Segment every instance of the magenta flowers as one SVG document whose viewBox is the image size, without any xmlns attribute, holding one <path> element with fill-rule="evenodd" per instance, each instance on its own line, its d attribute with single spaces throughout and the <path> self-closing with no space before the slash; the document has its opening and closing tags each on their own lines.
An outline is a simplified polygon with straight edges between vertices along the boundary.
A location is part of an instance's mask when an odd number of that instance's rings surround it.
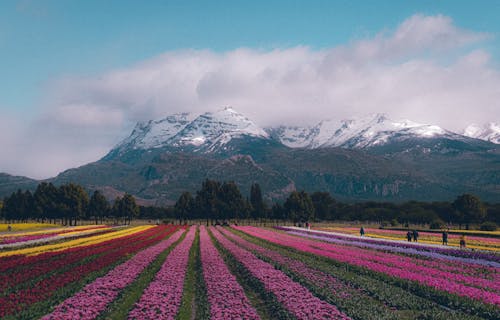
<svg viewBox="0 0 500 320">
<path fill-rule="evenodd" d="M 120 291 L 134 280 L 146 266 L 150 264 L 161 252 L 165 250 L 177 240 L 181 237 L 182 231 L 178 231 L 169 238 L 155 245 L 136 254 L 133 258 L 118 266 L 102 277 L 97 279 L 85 287 L 79 292 L 65 301 L 55 308 L 54 312 L 41 318 L 45 320 L 52 319 L 94 319 L 105 309 L 107 305 L 115 299 Z"/>
<path fill-rule="evenodd" d="M 265 288 L 274 294 L 280 303 L 299 319 L 351 319 L 341 312 L 334 306 L 316 297 L 304 287 L 292 280 L 280 270 L 276 270 L 272 265 L 261 260 L 248 251 L 238 246 L 227 239 L 218 230 L 212 229 L 217 240 L 241 263 L 258 279 L 264 284 Z"/>
<path fill-rule="evenodd" d="M 128 317 L 130 319 L 144 320 L 151 319 L 175 319 L 182 297 L 183 287 L 186 271 L 189 255 L 189 250 L 192 245 L 195 235 L 196 227 L 191 227 L 183 241 L 175 248 L 170 253 L 155 278 L 146 289 L 140 299 L 135 305 L 135 307 L 130 313 Z"/>
<path fill-rule="evenodd" d="M 239 227 L 237 228 L 250 234 L 272 242 L 278 244 L 288 246 L 303 251 L 327 257 L 343 262 L 363 267 L 392 276 L 414 281 L 434 288 L 440 290 L 471 298 L 495 305 L 500 305 L 500 296 L 496 281 L 488 279 L 488 277 L 496 279 L 496 273 L 488 275 L 484 278 L 476 277 L 478 283 L 485 286 L 486 289 L 476 287 L 473 282 L 475 277 L 462 274 L 449 272 L 426 266 L 426 260 L 419 261 L 411 258 L 399 255 L 357 248 L 315 241 L 252 227 Z"/>
<path fill-rule="evenodd" d="M 260 319 L 256 311 L 251 305 L 242 288 L 236 280 L 235 276 L 231 274 L 217 250 L 211 241 L 205 227 L 202 226 L 200 230 L 200 247 L 204 278 L 207 288 L 208 299 L 210 306 L 211 317 L 214 319 Z"/>
</svg>

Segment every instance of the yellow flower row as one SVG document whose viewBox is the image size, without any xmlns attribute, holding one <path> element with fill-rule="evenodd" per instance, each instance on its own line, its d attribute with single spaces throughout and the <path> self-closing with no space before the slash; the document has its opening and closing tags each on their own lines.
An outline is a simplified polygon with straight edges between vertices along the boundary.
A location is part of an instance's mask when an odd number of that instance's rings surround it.
<svg viewBox="0 0 500 320">
<path fill-rule="evenodd" d="M 8 231 L 8 226 L 12 227 L 11 228 L 11 231 L 20 231 L 36 229 L 48 228 L 52 228 L 60 226 L 61 225 L 57 225 L 45 223 L 16 223 L 12 224 L 0 224 L 0 232 Z"/>
<path fill-rule="evenodd" d="M 52 227 L 50 228 L 41 230 L 33 231 L 22 232 L 10 233 L 0 235 L 0 238 L 13 237 L 31 235 L 45 234 L 58 233 L 68 230 L 73 230 L 75 231 L 91 227 L 95 227 L 104 226 L 102 225 L 86 225 L 70 227 L 55 227 L 55 225 L 48 225 Z M 17 229 L 12 229 L 15 230 Z"/>
<path fill-rule="evenodd" d="M 76 239 L 60 243 L 43 245 L 34 247 L 15 250 L 3 252 L 0 252 L 0 257 L 15 255 L 36 255 L 41 254 L 47 252 L 55 252 L 64 250 L 70 248 L 75 247 L 79 247 L 91 245 L 103 242 L 109 240 L 122 237 L 145 230 L 154 227 L 152 226 L 137 226 L 139 227 L 128 228 L 121 230 L 113 232 L 81 239 Z"/>
</svg>

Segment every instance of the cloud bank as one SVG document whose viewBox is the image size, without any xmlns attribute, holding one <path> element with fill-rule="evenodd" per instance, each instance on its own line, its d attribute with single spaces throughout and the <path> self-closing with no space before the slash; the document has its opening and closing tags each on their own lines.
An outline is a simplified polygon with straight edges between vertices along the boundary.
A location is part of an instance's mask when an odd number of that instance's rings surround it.
<svg viewBox="0 0 500 320">
<path fill-rule="evenodd" d="M 0 170 L 40 177 L 55 175 L 62 170 L 99 159 L 114 144 L 126 136 L 136 121 L 159 118 L 175 112 L 200 112 L 211 111 L 230 105 L 263 126 L 278 124 L 309 124 L 325 119 L 341 119 L 383 111 L 394 118 L 406 118 L 420 122 L 437 124 L 452 130 L 460 130 L 472 122 L 500 121 L 500 72 L 482 44 L 491 39 L 491 35 L 458 28 L 449 17 L 414 15 L 401 23 L 396 30 L 380 32 L 372 38 L 355 41 L 337 47 L 318 50 L 303 46 L 269 51 L 245 48 L 219 53 L 208 50 L 181 50 L 166 53 L 131 67 L 85 78 L 67 77 L 53 82 L 48 90 L 45 105 L 37 119 L 18 136 L 0 141 L 3 144 L 18 140 L 16 144 L 27 148 L 16 148 L 17 155 L 0 160 Z"/>
</svg>

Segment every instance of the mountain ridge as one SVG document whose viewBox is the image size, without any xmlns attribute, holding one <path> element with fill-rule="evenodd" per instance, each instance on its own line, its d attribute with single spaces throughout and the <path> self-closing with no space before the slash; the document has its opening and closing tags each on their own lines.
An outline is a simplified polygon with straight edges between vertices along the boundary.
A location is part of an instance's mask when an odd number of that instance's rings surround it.
<svg viewBox="0 0 500 320">
<path fill-rule="evenodd" d="M 393 121 L 385 114 L 376 114 L 356 119 L 337 121 L 323 121 L 312 127 L 292 127 L 262 128 L 232 108 L 224 109 L 199 115 L 177 114 L 160 119 L 138 123 L 130 135 L 119 143 L 102 159 L 77 168 L 69 169 L 48 180 L 57 184 L 73 182 L 81 184 L 91 190 L 105 190 L 111 196 L 125 192 L 131 193 L 145 203 L 159 205 L 171 205 L 183 191 L 196 191 L 203 179 L 234 180 L 244 194 L 248 194 L 250 185 L 256 182 L 260 184 L 266 198 L 273 201 L 282 200 L 293 190 L 326 191 L 338 199 L 355 201 L 366 200 L 391 201 L 419 200 L 424 201 L 448 201 L 463 193 L 474 193 L 487 201 L 500 201 L 500 146 L 494 143 L 460 135 L 433 125 L 420 124 L 407 120 Z"/>
</svg>

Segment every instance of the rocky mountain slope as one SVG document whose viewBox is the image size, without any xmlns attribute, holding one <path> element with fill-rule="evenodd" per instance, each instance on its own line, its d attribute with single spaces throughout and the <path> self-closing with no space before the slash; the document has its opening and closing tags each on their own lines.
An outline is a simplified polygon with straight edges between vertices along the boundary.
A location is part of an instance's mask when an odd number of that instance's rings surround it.
<svg viewBox="0 0 500 320">
<path fill-rule="evenodd" d="M 475 193 L 485 200 L 500 202 L 500 149 L 497 144 L 457 134 L 434 125 L 420 124 L 410 121 L 395 121 L 381 114 L 355 119 L 339 121 L 323 121 L 309 128 L 292 127 L 262 128 L 233 109 L 227 108 L 215 112 L 199 115 L 181 114 L 137 124 L 132 133 L 100 160 L 78 168 L 68 170 L 49 180 L 56 183 L 77 182 L 89 188 L 105 190 L 110 195 L 128 192 L 142 199 L 144 203 L 161 205 L 173 203 L 183 191 L 196 191 L 203 179 L 234 180 L 246 195 L 251 183 L 258 182 L 268 200 L 281 200 L 293 190 L 327 191 L 342 200 L 372 200 L 387 201 L 420 200 L 450 200 L 465 192 Z"/>
</svg>

